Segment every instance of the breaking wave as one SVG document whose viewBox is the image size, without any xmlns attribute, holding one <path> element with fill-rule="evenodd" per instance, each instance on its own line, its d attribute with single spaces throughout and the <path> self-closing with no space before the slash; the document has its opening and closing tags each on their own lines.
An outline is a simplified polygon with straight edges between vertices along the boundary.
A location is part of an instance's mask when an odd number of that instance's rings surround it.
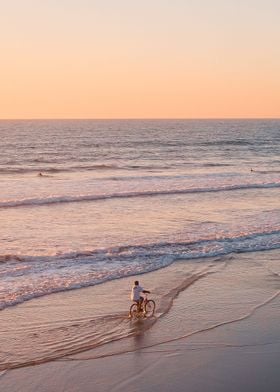
<svg viewBox="0 0 280 392">
<path fill-rule="evenodd" d="M 178 260 L 190 260 L 221 256 L 233 253 L 260 251 L 280 248 L 280 228 L 259 232 L 250 232 L 246 234 L 232 235 L 201 239 L 190 242 L 168 242 L 129 246 L 125 246 L 82 252 L 84 251 L 59 254 L 52 256 L 31 256 L 1 255 L 2 264 L 0 275 L 3 279 L 2 296 L 0 303 L 0 309 L 52 293 L 90 286 L 125 277 L 153 271 L 163 268 Z"/>
<path fill-rule="evenodd" d="M 207 187 L 181 189 L 155 190 L 139 192 L 130 192 L 103 194 L 89 194 L 83 195 L 61 196 L 51 196 L 44 198 L 31 198 L 12 200 L 5 200 L 0 202 L 0 208 L 6 208 L 26 206 L 36 206 L 63 203 L 72 203 L 103 200 L 109 199 L 124 198 L 149 197 L 167 195 L 187 194 L 198 193 L 216 192 L 233 191 L 245 189 L 257 189 L 276 188 L 280 187 L 280 182 L 274 182 L 272 183 L 260 183 L 228 185 L 205 188 Z"/>
</svg>

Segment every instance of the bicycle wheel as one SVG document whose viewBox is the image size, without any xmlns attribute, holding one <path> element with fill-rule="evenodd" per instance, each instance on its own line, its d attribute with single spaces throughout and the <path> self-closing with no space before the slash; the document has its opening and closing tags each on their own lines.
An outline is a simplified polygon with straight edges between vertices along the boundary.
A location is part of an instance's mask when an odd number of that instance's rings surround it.
<svg viewBox="0 0 280 392">
<path fill-rule="evenodd" d="M 129 315 L 131 319 L 136 319 L 138 316 L 138 307 L 136 303 L 135 303 L 133 304 L 132 304 L 130 308 Z"/>
<path fill-rule="evenodd" d="M 148 300 L 145 305 L 145 313 L 146 317 L 150 317 L 153 316 L 155 309 L 155 302 L 152 300 Z"/>
</svg>

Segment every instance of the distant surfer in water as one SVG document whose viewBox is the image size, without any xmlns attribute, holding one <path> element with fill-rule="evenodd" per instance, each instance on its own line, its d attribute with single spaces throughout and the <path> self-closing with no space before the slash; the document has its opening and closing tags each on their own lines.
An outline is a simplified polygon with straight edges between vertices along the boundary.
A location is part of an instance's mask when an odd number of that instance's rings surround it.
<svg viewBox="0 0 280 392">
<path fill-rule="evenodd" d="M 53 176 L 46 174 L 42 174 L 44 173 L 40 172 L 38 174 L 39 177 L 51 177 Z"/>
</svg>

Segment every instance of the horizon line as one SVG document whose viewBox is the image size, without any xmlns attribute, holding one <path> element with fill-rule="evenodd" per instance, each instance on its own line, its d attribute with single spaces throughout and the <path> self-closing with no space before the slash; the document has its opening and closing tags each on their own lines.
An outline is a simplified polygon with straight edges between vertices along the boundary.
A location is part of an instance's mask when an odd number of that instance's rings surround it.
<svg viewBox="0 0 280 392">
<path fill-rule="evenodd" d="M 0 118 L 0 121 L 31 121 L 54 120 L 52 121 L 59 120 L 69 120 L 73 121 L 75 120 L 98 121 L 105 121 L 128 120 L 169 120 L 280 120 L 280 116 L 278 117 L 126 117 L 105 118 L 75 117 L 53 117 L 45 118 L 47 117 L 23 118 Z"/>
</svg>

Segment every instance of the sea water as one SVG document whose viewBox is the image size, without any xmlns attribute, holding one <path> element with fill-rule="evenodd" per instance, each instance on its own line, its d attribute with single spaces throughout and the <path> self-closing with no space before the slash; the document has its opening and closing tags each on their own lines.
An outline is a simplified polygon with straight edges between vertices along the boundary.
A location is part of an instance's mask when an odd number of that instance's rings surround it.
<svg viewBox="0 0 280 392">
<path fill-rule="evenodd" d="M 193 260 L 236 253 L 269 250 L 280 247 L 280 120 L 73 120 L 26 121 L 0 121 L 0 242 L 0 309 L 52 293 L 94 285 L 108 281 L 163 268 L 181 259 Z"/>
<path fill-rule="evenodd" d="M 102 120 L 27 121 L 0 121 L 0 242 L 0 371 L 60 358 L 94 348 L 94 356 L 118 353 L 121 349 L 112 342 L 122 340 L 122 350 L 130 351 L 173 341 L 249 317 L 262 306 L 279 299 L 280 197 L 280 120 Z M 156 316 L 139 324 L 128 321 L 129 295 L 133 275 L 144 274 L 139 278 L 144 287 L 150 289 L 156 304 Z M 134 339 L 144 331 L 149 331 L 142 340 Z"/>
</svg>

